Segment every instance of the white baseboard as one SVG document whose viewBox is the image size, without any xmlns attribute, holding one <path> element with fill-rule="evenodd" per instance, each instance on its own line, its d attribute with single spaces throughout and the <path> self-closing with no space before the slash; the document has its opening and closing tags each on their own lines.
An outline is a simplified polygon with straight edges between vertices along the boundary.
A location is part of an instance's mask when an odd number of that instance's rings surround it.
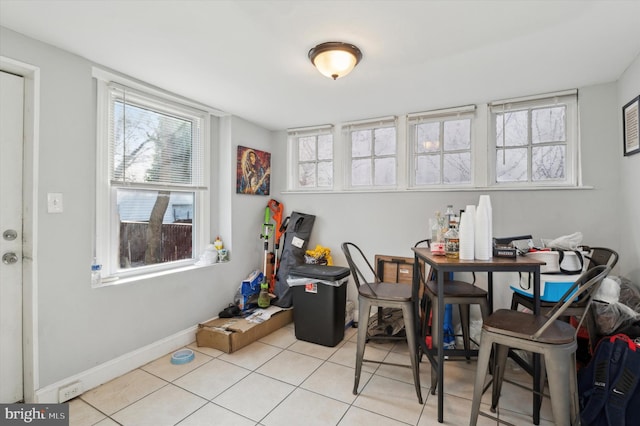
<svg viewBox="0 0 640 426">
<path fill-rule="evenodd" d="M 62 387 L 74 382 L 80 382 L 83 392 L 87 391 L 127 373 L 171 352 L 194 342 L 197 329 L 197 325 L 180 332 L 106 362 L 90 369 L 39 389 L 35 391 L 35 403 L 59 403 L 58 391 Z"/>
</svg>

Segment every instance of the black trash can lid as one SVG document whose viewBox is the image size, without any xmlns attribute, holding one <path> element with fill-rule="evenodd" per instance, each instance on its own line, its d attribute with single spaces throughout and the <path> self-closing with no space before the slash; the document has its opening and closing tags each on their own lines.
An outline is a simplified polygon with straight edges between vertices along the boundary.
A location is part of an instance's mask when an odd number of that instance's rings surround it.
<svg viewBox="0 0 640 426">
<path fill-rule="evenodd" d="M 341 279 L 350 275 L 350 268 L 339 266 L 332 266 L 312 264 L 304 264 L 293 267 L 290 271 L 291 276 L 311 278 L 329 281 L 336 281 Z"/>
</svg>

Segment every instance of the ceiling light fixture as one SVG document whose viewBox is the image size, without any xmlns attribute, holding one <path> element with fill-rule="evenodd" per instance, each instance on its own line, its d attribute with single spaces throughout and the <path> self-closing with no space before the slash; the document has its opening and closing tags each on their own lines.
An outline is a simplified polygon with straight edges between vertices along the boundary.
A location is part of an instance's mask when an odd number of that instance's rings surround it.
<svg viewBox="0 0 640 426">
<path fill-rule="evenodd" d="M 334 80 L 343 77 L 352 71 L 355 66 L 359 63 L 362 58 L 362 53 L 359 48 L 352 44 L 340 42 L 326 42 L 316 46 L 309 51 L 308 56 L 311 61 L 318 70 L 324 75 Z"/>
</svg>

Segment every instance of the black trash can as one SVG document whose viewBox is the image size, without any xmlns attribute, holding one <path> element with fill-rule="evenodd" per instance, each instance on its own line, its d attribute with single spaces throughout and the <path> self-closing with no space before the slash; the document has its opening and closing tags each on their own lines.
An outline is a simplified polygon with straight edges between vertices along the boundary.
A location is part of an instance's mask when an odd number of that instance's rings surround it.
<svg viewBox="0 0 640 426">
<path fill-rule="evenodd" d="M 337 345 L 344 337 L 345 325 L 346 291 L 350 270 L 346 267 L 306 264 L 297 266 L 291 269 L 287 281 L 293 291 L 293 298 L 295 334 L 297 339 L 331 347 Z"/>
</svg>

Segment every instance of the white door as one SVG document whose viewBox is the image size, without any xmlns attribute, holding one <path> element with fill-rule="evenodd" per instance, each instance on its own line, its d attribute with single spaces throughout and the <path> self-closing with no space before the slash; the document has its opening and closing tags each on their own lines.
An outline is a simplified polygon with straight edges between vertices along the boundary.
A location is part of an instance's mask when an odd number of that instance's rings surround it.
<svg viewBox="0 0 640 426">
<path fill-rule="evenodd" d="M 24 78 L 0 71 L 0 257 L 0 403 L 13 403 L 23 399 L 22 303 L 22 183 Z"/>
</svg>

